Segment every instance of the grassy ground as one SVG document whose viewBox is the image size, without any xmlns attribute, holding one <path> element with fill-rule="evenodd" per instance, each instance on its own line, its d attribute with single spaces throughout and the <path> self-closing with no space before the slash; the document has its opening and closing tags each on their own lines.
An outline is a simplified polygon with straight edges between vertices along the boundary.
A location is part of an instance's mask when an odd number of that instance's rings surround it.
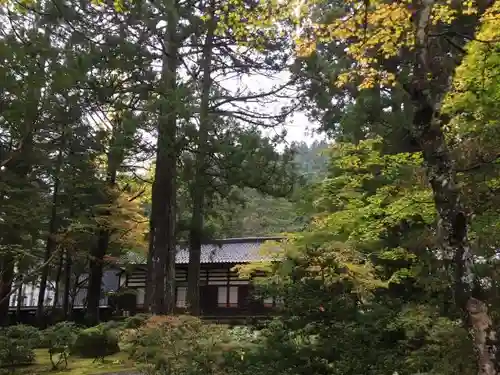
<svg viewBox="0 0 500 375">
<path fill-rule="evenodd" d="M 51 370 L 52 366 L 50 360 L 47 349 L 35 349 L 36 357 L 36 363 L 32 365 L 23 367 L 17 368 L 11 373 L 14 375 L 41 375 L 45 374 L 58 375 L 88 375 L 112 373 L 129 372 L 135 369 L 134 363 L 127 359 L 127 354 L 122 352 L 111 356 L 106 357 L 103 363 L 93 363 L 93 359 L 74 357 L 70 357 L 68 361 L 68 367 L 64 370 Z"/>
</svg>

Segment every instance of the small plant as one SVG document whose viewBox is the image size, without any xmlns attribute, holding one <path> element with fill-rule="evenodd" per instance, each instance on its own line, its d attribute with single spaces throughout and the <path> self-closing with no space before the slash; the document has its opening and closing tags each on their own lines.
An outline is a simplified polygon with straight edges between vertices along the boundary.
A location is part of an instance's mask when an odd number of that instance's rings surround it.
<svg viewBox="0 0 500 375">
<path fill-rule="evenodd" d="M 53 370 L 57 370 L 64 361 L 64 368 L 67 368 L 67 361 L 70 354 L 70 348 L 74 343 L 79 334 L 80 330 L 74 323 L 68 322 L 61 322 L 44 330 L 44 337 L 49 353 L 49 355 Z M 58 355 L 57 362 L 55 358 L 55 355 Z"/>
<path fill-rule="evenodd" d="M 59 365 L 64 362 L 64 366 L 63 369 L 66 369 L 68 364 L 68 360 L 70 352 L 69 350 L 69 346 L 65 345 L 67 346 L 54 346 L 50 348 L 49 349 L 49 356 L 52 366 L 52 370 L 56 370 L 59 369 Z M 56 362 L 54 356 L 55 354 L 59 354 L 58 360 Z"/>
</svg>

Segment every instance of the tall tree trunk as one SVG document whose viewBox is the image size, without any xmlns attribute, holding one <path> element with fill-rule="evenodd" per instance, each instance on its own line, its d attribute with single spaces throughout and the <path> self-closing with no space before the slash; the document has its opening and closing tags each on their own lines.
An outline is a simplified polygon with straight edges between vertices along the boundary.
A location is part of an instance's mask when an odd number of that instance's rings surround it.
<svg viewBox="0 0 500 375">
<path fill-rule="evenodd" d="M 11 194 L 11 199 L 23 200 L 22 191 L 23 188 L 30 185 L 29 176 L 33 167 L 33 152 L 35 135 L 37 131 L 39 112 L 39 106 L 42 95 L 42 87 L 35 84 L 27 93 L 23 116 L 23 120 L 20 126 L 19 132 L 22 136 L 18 140 L 18 151 L 9 160 L 2 162 L 2 167 L 11 171 L 16 177 L 19 182 L 18 190 L 22 192 Z M 14 268 L 16 260 L 15 254 L 13 250 L 8 250 L 0 256 L 0 326 L 6 323 L 8 319 L 9 303 L 9 296 L 12 290 L 12 284 L 14 276 Z M 9 233 L 9 241 L 5 245 L 23 246 L 22 232 L 24 223 L 13 226 L 12 233 Z M 33 79 L 38 74 L 45 75 L 46 58 L 43 55 L 38 62 L 38 66 L 41 67 L 39 72 L 30 72 L 26 79 L 32 82 L 43 82 L 43 80 L 37 79 Z M 37 30 L 41 25 L 42 18 L 38 15 L 43 13 L 43 11 L 36 15 L 33 23 L 33 30 Z M 49 30 L 45 29 L 44 40 L 45 44 L 40 47 L 46 46 L 50 44 L 49 39 L 50 34 Z"/>
<path fill-rule="evenodd" d="M 206 189 L 206 176 L 205 172 L 207 161 L 207 151 L 211 126 L 211 121 L 209 115 L 210 90 L 212 85 L 211 78 L 212 52 L 214 35 L 216 24 L 215 18 L 213 14 L 213 3 L 207 14 L 210 14 L 207 27 L 207 33 L 203 49 L 203 59 L 202 63 L 203 77 L 201 91 L 201 97 L 200 120 L 198 142 L 198 148 L 196 156 L 195 176 L 191 190 L 192 202 L 192 211 L 189 236 L 188 295 L 188 305 L 190 313 L 196 316 L 200 314 L 199 288 L 201 248 L 204 222 L 203 224 Z"/>
<path fill-rule="evenodd" d="M 172 313 L 175 305 L 175 263 L 176 241 L 175 235 L 176 213 L 177 144 L 176 140 L 177 132 L 177 115 L 179 103 L 176 97 L 177 85 L 178 43 L 177 36 L 178 18 L 176 1 L 168 1 L 165 7 L 170 10 L 167 13 L 167 25 L 164 40 L 165 49 L 162 60 L 162 77 L 160 115 L 158 122 L 158 134 L 155 175 L 152 196 L 152 219 L 154 224 L 152 257 L 154 273 L 154 304 L 153 313 L 158 314 L 165 314 Z"/>
<path fill-rule="evenodd" d="M 4 326 L 8 324 L 8 317 L 10 297 L 12 287 L 12 283 L 14 275 L 15 259 L 13 254 L 10 250 L 2 256 L 0 263 L 0 326 Z"/>
<path fill-rule="evenodd" d="M 88 323 L 94 325 L 99 322 L 99 306 L 101 298 L 101 293 L 104 259 L 108 249 L 110 238 L 110 231 L 109 226 L 102 226 L 98 232 L 98 238 L 96 246 L 92 250 L 90 256 L 90 269 L 87 296 L 87 300 L 86 319 Z M 111 200 L 107 203 L 112 203 L 114 198 L 113 194 L 116 187 L 116 181 L 118 170 L 123 161 L 124 155 L 124 144 L 123 139 L 125 135 L 123 128 L 123 120 L 119 115 L 115 120 L 113 126 L 113 131 L 107 158 L 107 187 L 106 198 Z M 110 211 L 104 213 L 105 216 L 111 216 Z"/>
<path fill-rule="evenodd" d="M 415 44 L 416 58 L 412 87 L 408 88 L 414 105 L 413 132 L 421 147 L 438 215 L 438 233 L 444 261 L 453 279 L 456 305 L 464 312 L 464 319 L 473 332 L 477 357 L 478 375 L 497 375 L 498 363 L 496 357 L 498 342 L 496 331 L 488 312 L 487 304 L 474 294 L 476 277 L 473 265 L 473 258 L 468 237 L 468 218 L 462 203 L 455 168 L 443 130 L 446 119 L 441 112 L 442 100 L 448 89 L 448 84 L 453 72 L 446 74 L 446 70 L 439 66 L 439 61 L 434 60 L 428 48 L 432 9 L 436 1 L 426 0 L 421 3 L 415 18 L 416 32 Z M 473 35 L 477 24 L 470 23 L 463 35 Z M 485 6 L 492 5 L 490 0 Z"/>
<path fill-rule="evenodd" d="M 103 268 L 104 257 L 107 251 L 109 240 L 109 231 L 106 229 L 101 229 L 98 233 L 98 238 L 97 245 L 92 249 L 90 263 L 90 268 L 87 291 L 86 324 L 95 325 L 99 322 L 99 306 L 101 297 Z"/>
<path fill-rule="evenodd" d="M 17 300 L 16 313 L 16 317 L 18 322 L 21 322 L 21 309 L 24 298 L 23 282 L 21 280 L 18 287 Z"/>
<path fill-rule="evenodd" d="M 153 247 L 154 233 L 155 229 L 154 227 L 154 223 L 152 219 L 152 215 L 150 215 L 149 226 L 149 235 L 148 242 L 149 240 L 147 259 L 146 285 L 145 292 L 144 305 L 144 309 L 149 312 L 153 312 L 154 298 L 154 274 L 153 251 L 154 251 Z"/>
<path fill-rule="evenodd" d="M 10 233 L 5 237 L 7 250 L 3 252 L 0 257 L 0 326 L 6 324 L 8 320 L 9 305 L 10 295 L 12 291 L 12 284 L 14 279 L 16 259 L 15 250 L 7 248 L 10 246 L 23 246 L 23 241 L 21 237 L 23 229 L 21 223 L 16 223 L 12 228 Z M 17 187 L 21 193 L 17 193 L 11 194 L 11 199 L 23 199 L 22 192 L 23 184 L 28 182 L 28 178 L 32 168 L 33 141 L 34 135 L 33 123 L 37 117 L 38 108 L 31 108 L 26 110 L 24 122 L 25 132 L 26 136 L 22 139 L 19 153 L 8 162 L 4 164 L 4 167 L 11 169 L 16 176 L 21 185 Z M 38 104 L 40 96 L 39 91 L 33 89 L 29 96 L 33 101 L 29 102 Z"/>
<path fill-rule="evenodd" d="M 52 307 L 52 311 L 55 311 L 59 303 L 60 287 L 60 281 L 62 273 L 62 271 L 64 263 L 64 254 L 61 252 L 59 256 L 59 260 L 56 273 L 56 276 L 54 280 L 54 299 Z"/>
<path fill-rule="evenodd" d="M 36 312 L 36 318 L 39 325 L 43 326 L 44 309 L 43 302 L 45 297 L 45 293 L 50 267 L 50 260 L 53 253 L 56 249 L 57 243 L 55 238 L 58 228 L 58 220 L 57 215 L 60 180 L 59 176 L 62 167 L 63 155 L 63 150 L 65 143 L 63 134 L 60 148 L 58 154 L 56 163 L 56 168 L 54 172 L 54 183 L 51 206 L 51 213 L 44 257 L 44 263 L 46 263 L 42 270 L 40 281 L 38 300 L 38 304 Z"/>
<path fill-rule="evenodd" d="M 70 315 L 70 305 L 71 283 L 71 271 L 72 267 L 71 262 L 72 262 L 71 257 L 71 253 L 70 255 L 69 249 L 66 249 L 65 254 L 65 258 L 64 281 L 64 287 L 63 302 L 62 307 L 64 320 L 67 320 Z"/>
</svg>

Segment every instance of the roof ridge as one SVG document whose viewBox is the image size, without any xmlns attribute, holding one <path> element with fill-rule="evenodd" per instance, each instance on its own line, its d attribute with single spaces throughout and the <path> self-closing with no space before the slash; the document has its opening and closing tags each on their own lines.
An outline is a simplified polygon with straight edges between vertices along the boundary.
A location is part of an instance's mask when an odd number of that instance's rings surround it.
<svg viewBox="0 0 500 375">
<path fill-rule="evenodd" d="M 202 242 L 202 245 L 219 244 L 239 243 L 256 242 L 260 242 L 276 240 L 281 240 L 285 238 L 285 236 L 256 236 L 254 237 L 240 237 L 228 238 L 216 239 L 206 240 Z M 188 241 L 179 241 L 178 246 L 188 245 Z"/>
<path fill-rule="evenodd" d="M 261 236 L 257 237 L 237 237 L 233 238 L 217 239 L 210 240 L 205 242 L 206 244 L 219 243 L 235 243 L 256 242 L 261 242 L 273 240 L 278 240 L 286 238 L 283 236 L 265 236 L 259 237 Z"/>
</svg>

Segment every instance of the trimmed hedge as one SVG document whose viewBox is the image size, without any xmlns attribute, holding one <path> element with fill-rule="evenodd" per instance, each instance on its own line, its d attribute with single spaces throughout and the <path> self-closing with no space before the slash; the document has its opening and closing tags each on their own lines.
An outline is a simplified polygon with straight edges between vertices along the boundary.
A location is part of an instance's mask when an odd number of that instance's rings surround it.
<svg viewBox="0 0 500 375">
<path fill-rule="evenodd" d="M 75 341 L 79 334 L 81 330 L 75 323 L 63 321 L 56 324 L 48 328 L 43 331 L 42 343 L 42 347 L 49 349 L 57 347 L 66 346 L 71 347 Z"/>
<path fill-rule="evenodd" d="M 103 326 L 96 326 L 83 330 L 80 332 L 71 348 L 71 353 L 78 356 L 86 358 L 95 358 L 108 356 L 119 352 L 120 348 L 118 344 L 118 335 L 112 330 L 107 329 Z"/>
<path fill-rule="evenodd" d="M 41 335 L 39 330 L 32 326 L 20 324 L 1 329 L 0 330 L 0 367 L 30 364 L 35 361 L 35 355 L 33 350 L 41 344 Z"/>
</svg>

